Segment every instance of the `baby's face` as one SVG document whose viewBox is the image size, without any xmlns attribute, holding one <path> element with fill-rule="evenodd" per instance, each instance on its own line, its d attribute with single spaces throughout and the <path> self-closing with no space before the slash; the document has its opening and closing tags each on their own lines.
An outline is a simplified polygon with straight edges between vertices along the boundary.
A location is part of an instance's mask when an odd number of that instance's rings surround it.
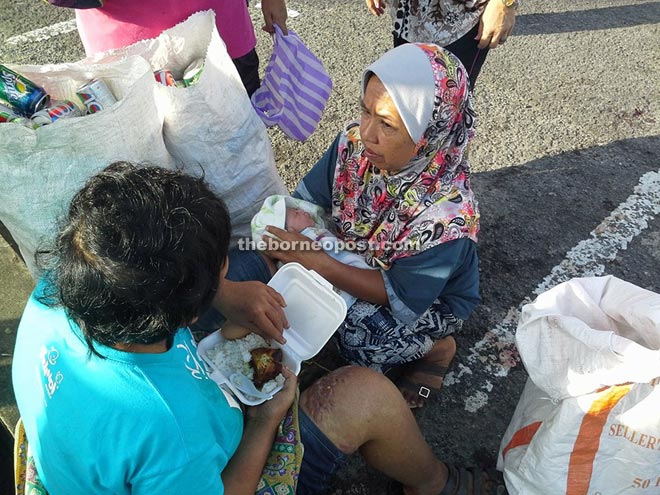
<svg viewBox="0 0 660 495">
<path fill-rule="evenodd" d="M 287 208 L 286 211 L 285 227 L 294 231 L 299 232 L 306 228 L 314 225 L 314 222 L 310 214 L 301 209 L 291 208 Z"/>
</svg>

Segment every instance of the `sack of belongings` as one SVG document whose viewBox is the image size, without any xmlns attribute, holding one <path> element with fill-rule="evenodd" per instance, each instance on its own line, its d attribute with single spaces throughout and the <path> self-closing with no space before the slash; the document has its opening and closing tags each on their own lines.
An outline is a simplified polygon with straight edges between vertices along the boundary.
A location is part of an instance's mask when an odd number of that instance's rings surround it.
<svg viewBox="0 0 660 495">
<path fill-rule="evenodd" d="M 660 353 L 660 296 L 611 276 L 571 280 L 546 292 L 524 307 L 516 335 L 516 342 L 529 378 L 502 442 L 498 460 L 498 469 L 503 470 L 508 491 L 512 494 L 585 495 L 606 495 L 660 493 Z"/>
<path fill-rule="evenodd" d="M 236 70 L 216 29 L 213 11 L 199 12 L 153 39 L 142 41 L 128 47 L 99 54 L 75 63 L 38 66 L 8 66 L 47 91 L 51 102 L 66 100 L 77 104 L 84 112 L 83 97 L 76 93 L 93 79 L 103 82 L 117 103 L 92 107 L 85 115 L 57 119 L 50 124 L 35 128 L 17 123 L 0 123 L 0 219 L 17 243 L 32 275 L 38 276 L 33 254 L 39 247 L 47 245 L 56 229 L 56 219 L 64 213 L 71 199 L 89 177 L 114 161 L 123 160 L 179 169 L 196 176 L 203 176 L 227 204 L 232 221 L 234 243 L 239 237 L 250 237 L 250 220 L 268 196 L 287 192 L 277 170 L 266 128 L 254 111 Z M 156 81 L 155 72 L 162 82 L 165 69 L 175 79 L 188 78 L 185 84 L 168 86 Z M 191 65 L 197 65 L 194 76 L 189 75 Z"/>
</svg>

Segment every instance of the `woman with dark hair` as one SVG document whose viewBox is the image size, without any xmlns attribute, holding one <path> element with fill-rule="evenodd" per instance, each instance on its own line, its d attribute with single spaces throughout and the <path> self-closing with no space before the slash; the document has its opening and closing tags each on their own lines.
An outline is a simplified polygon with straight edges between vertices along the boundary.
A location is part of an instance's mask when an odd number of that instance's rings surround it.
<svg viewBox="0 0 660 495">
<path fill-rule="evenodd" d="M 68 217 L 57 238 L 54 251 L 40 254 L 40 264 L 46 268 L 40 299 L 46 303 L 53 301 L 67 308 L 67 313 L 77 324 L 91 351 L 95 352 L 94 344 L 126 347 L 162 344 L 173 337 L 172 330 L 191 322 L 196 317 L 199 308 L 209 305 L 217 290 L 219 281 L 218 275 L 226 264 L 231 227 L 225 205 L 197 179 L 158 168 L 135 168 L 127 163 L 118 162 L 105 169 L 103 173 L 91 178 L 84 189 L 75 196 L 71 204 Z"/>
<path fill-rule="evenodd" d="M 193 337 L 187 327 L 213 299 L 222 300 L 226 290 L 238 287 L 225 279 L 230 225 L 226 208 L 202 180 L 155 167 L 140 167 L 117 162 L 90 179 L 73 199 L 46 265 L 46 271 L 27 304 L 18 331 L 12 371 L 16 399 L 40 478 L 51 495 L 154 494 L 254 494 L 276 432 L 296 393 L 296 376 L 284 369 L 285 385 L 271 400 L 243 412 L 234 399 L 211 381 L 198 357 Z M 298 481 L 298 494 L 325 492 L 329 478 L 349 454 L 359 450 L 369 464 L 402 483 L 407 494 L 471 494 L 491 484 L 485 476 L 447 466 L 434 457 L 397 389 L 379 373 L 363 368 L 347 366 L 317 381 L 301 395 L 298 414 L 304 455 Z M 266 287 L 250 305 L 273 296 Z"/>
</svg>

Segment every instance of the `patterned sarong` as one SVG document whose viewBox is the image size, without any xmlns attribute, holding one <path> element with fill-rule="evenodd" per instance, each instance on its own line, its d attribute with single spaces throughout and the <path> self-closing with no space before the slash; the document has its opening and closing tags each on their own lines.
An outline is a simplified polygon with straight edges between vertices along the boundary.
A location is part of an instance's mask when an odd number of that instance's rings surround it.
<svg viewBox="0 0 660 495">
<path fill-rule="evenodd" d="M 37 472 L 34 460 L 29 447 L 22 421 L 20 417 L 15 429 L 14 455 L 15 483 L 15 495 L 49 495 L 41 481 Z"/>
<path fill-rule="evenodd" d="M 261 479 L 256 491 L 256 495 L 294 495 L 296 491 L 299 473 L 301 468 L 303 453 L 298 417 L 298 395 L 293 404 L 280 424 L 272 447 L 263 470 Z"/>
</svg>

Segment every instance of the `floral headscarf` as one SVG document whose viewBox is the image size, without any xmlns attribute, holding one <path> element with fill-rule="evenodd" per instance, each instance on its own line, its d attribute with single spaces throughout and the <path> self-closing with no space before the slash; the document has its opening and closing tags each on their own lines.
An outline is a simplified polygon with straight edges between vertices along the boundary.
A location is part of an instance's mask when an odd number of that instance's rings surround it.
<svg viewBox="0 0 660 495">
<path fill-rule="evenodd" d="M 469 238 L 476 242 L 479 229 L 479 215 L 477 203 L 470 187 L 470 167 L 463 154 L 473 136 L 476 117 L 472 107 L 466 70 L 454 55 L 434 44 L 413 44 L 427 56 L 420 59 L 422 64 L 430 64 L 433 74 L 434 91 L 433 108 L 427 127 L 416 144 L 415 155 L 406 167 L 396 173 L 379 171 L 365 156 L 358 122 L 350 123 L 340 136 L 332 194 L 332 217 L 339 237 L 347 242 L 352 241 L 356 251 L 372 266 L 388 269 L 394 260 L 415 255 L 442 243 L 461 238 Z M 402 106 L 411 101 L 407 96 L 398 100 L 397 94 L 405 95 L 400 88 L 389 89 L 386 75 L 380 67 L 375 73 L 383 83 L 401 114 L 408 114 Z M 392 63 L 392 71 L 399 70 L 399 79 L 401 68 Z M 414 135 L 410 126 L 406 124 L 409 134 Z M 395 54 L 401 47 L 387 53 Z M 415 109 L 411 109 L 411 113 L 420 113 Z M 428 71 L 428 66 L 420 68 Z"/>
</svg>

